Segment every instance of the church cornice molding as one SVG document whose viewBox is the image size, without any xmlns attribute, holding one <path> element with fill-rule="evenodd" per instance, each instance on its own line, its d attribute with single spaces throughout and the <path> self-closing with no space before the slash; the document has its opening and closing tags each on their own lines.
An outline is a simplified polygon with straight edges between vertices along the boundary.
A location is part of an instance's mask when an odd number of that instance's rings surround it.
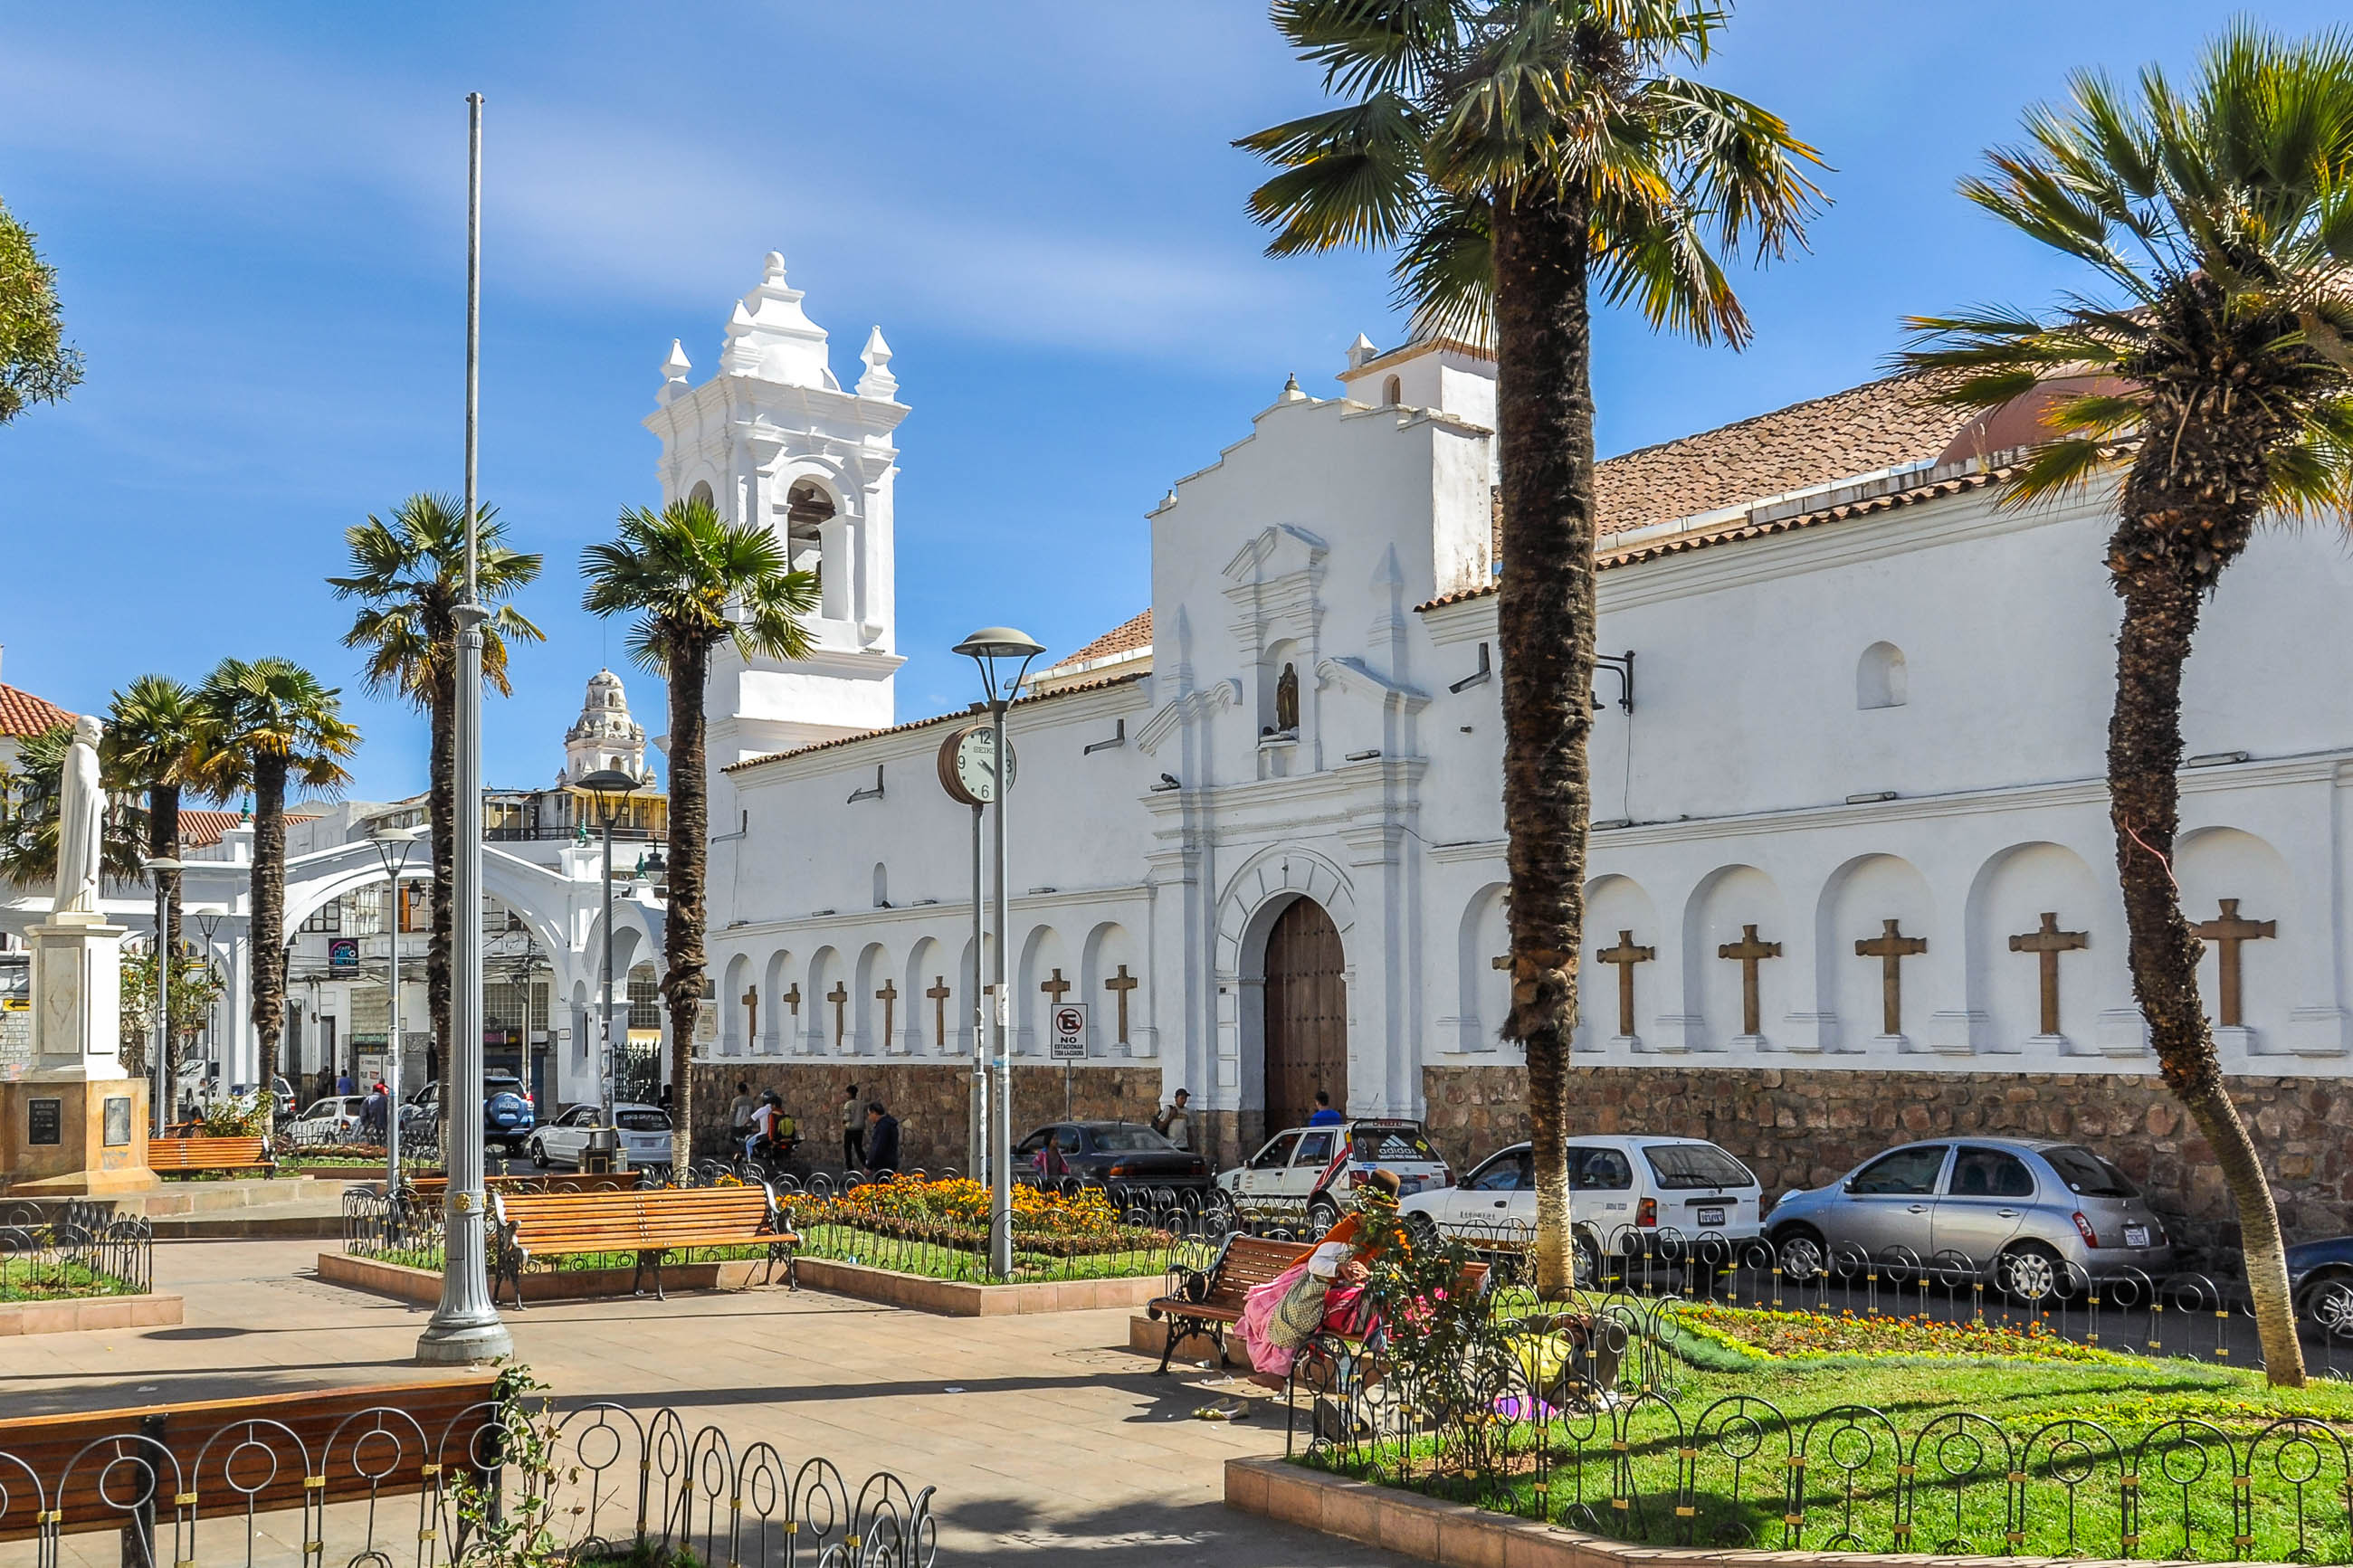
<svg viewBox="0 0 2353 1568">
<path fill-rule="evenodd" d="M 1183 722 L 1213 715 L 1226 708 L 1240 706 L 1243 697 L 1240 679 L 1229 677 L 1209 686 L 1174 699 L 1158 710 L 1137 730 L 1136 745 L 1145 755 L 1151 755 Z"/>
<path fill-rule="evenodd" d="M 1905 797 L 1888 801 L 1793 807 L 1603 829 L 1594 835 L 1590 847 L 1596 856 L 1621 847 L 1651 847 L 1750 835 L 1761 831 L 1790 831 L 1974 816 L 1989 812 L 2011 812 L 2092 807 L 2105 815 L 2109 795 L 2105 777 L 2084 778 Z M 2335 786 L 2353 782 L 2353 748 L 2181 772 L 2178 784 L 2185 800 L 2258 789 L 2308 784 Z"/>
<path fill-rule="evenodd" d="M 1313 828 L 1335 832 L 1366 821 L 1401 823 L 1419 815 L 1418 789 L 1429 765 L 1426 758 L 1377 758 L 1306 775 L 1232 782 L 1181 792 L 1149 792 L 1142 798 L 1148 812 L 1165 820 L 1186 810 L 1197 814 L 1174 826 L 1156 827 L 1155 837 L 1166 838 L 1183 832 L 1208 844 L 1252 843 L 1271 835 Z"/>
<path fill-rule="evenodd" d="M 1367 696 L 1405 714 L 1418 714 L 1432 700 L 1428 693 L 1377 674 L 1356 656 L 1339 656 L 1324 659 L 1314 667 L 1320 686 L 1338 688 L 1355 694 Z"/>
<path fill-rule="evenodd" d="M 954 937 L 969 938 L 971 905 L 968 896 L 881 908 L 849 909 L 826 915 L 751 921 L 710 933 L 714 954 L 733 952 L 747 940 L 789 938 L 797 933 L 820 933 L 820 946 L 838 942 L 841 931 L 884 925 L 897 930 L 945 921 L 952 922 L 941 931 L 923 932 L 913 940 L 934 935 L 945 945 Z M 1143 882 L 1087 889 L 1059 889 L 1051 894 L 1019 894 L 1008 900 L 1009 909 L 1033 913 L 1060 908 L 1089 908 L 1132 905 L 1149 901 L 1151 884 Z"/>
</svg>

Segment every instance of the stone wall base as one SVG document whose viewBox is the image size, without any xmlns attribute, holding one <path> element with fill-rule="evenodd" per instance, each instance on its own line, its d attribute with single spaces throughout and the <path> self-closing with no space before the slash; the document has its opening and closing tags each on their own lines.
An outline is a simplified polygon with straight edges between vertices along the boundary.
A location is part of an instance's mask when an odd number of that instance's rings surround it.
<svg viewBox="0 0 2353 1568">
<path fill-rule="evenodd" d="M 2237 1221 L 2210 1147 L 2157 1076 L 1663 1067 L 1572 1068 L 1571 1134 L 1640 1132 L 1704 1138 L 1727 1149 L 1756 1170 L 1768 1200 L 1787 1189 L 1824 1185 L 1881 1149 L 1919 1138 L 1978 1134 L 2076 1141 L 2107 1157 L 2139 1183 L 2185 1245 L 2199 1250 L 2236 1247 Z M 2291 1242 L 2353 1232 L 2353 1079 L 2236 1077 L 2226 1081 L 2264 1162 Z M 1430 1134 L 1457 1168 L 1529 1134 L 1524 1067 L 1424 1068 L 1423 1087 Z"/>
<path fill-rule="evenodd" d="M 860 1102 L 880 1099 L 900 1121 L 903 1168 L 966 1168 L 972 1073 L 969 1061 L 913 1062 L 874 1058 L 795 1059 L 744 1057 L 694 1064 L 694 1121 L 698 1156 L 721 1154 L 728 1125 L 728 1107 L 742 1081 L 756 1094 L 773 1088 L 799 1123 L 806 1152 L 819 1169 L 839 1168 L 842 1154 L 839 1110 L 847 1084 L 856 1083 Z M 1070 1074 L 1070 1110 L 1077 1119 L 1148 1121 L 1158 1107 L 1162 1073 L 1157 1062 L 1113 1065 L 1074 1064 Z M 1013 1070 L 1016 1141 L 1038 1126 L 1065 1117 L 1065 1074 L 1060 1066 L 1017 1064 Z"/>
</svg>

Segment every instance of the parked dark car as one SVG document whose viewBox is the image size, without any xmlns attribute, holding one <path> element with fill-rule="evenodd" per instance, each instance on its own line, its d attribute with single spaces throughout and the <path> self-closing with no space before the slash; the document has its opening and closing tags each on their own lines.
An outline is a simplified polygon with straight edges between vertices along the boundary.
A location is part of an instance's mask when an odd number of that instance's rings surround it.
<svg viewBox="0 0 2353 1568">
<path fill-rule="evenodd" d="M 1103 1121 L 1055 1123 L 1040 1128 L 1015 1147 L 1013 1169 L 1018 1176 L 1044 1174 L 1042 1161 L 1050 1138 L 1067 1174 L 1083 1181 L 1155 1186 L 1206 1188 L 1212 1175 L 1205 1158 L 1176 1148 L 1146 1124 Z"/>
<path fill-rule="evenodd" d="M 2291 1293 L 2296 1314 L 2329 1335 L 2353 1338 L 2353 1237 L 2337 1237 L 2289 1247 L 2285 1254 Z"/>
<path fill-rule="evenodd" d="M 520 1079 L 510 1073 L 488 1072 L 484 1076 L 483 1128 L 486 1146 L 502 1146 L 510 1156 L 519 1155 L 537 1124 L 533 1098 Z M 433 1126 L 438 1120 L 441 1086 L 437 1079 L 417 1091 L 402 1111 L 402 1129 Z"/>
</svg>

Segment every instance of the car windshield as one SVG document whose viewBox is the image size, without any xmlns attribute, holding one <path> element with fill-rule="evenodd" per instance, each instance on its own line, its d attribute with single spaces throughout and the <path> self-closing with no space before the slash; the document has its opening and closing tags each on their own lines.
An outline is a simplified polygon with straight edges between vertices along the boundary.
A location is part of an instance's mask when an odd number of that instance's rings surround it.
<svg viewBox="0 0 2353 1568">
<path fill-rule="evenodd" d="M 1437 1163 L 1440 1159 L 1419 1127 L 1408 1124 L 1373 1125 L 1358 1124 L 1351 1131 L 1351 1158 L 1356 1161 L 1375 1163 L 1398 1161 Z"/>
<path fill-rule="evenodd" d="M 1121 1126 L 1093 1130 L 1096 1147 L 1105 1152 L 1119 1152 L 1171 1151 L 1174 1146 L 1159 1134 L 1145 1127 Z"/>
<path fill-rule="evenodd" d="M 2072 1191 L 2080 1196 L 2128 1198 L 2139 1196 L 2136 1184 L 2110 1162 L 2081 1146 L 2058 1146 L 2042 1152 L 2044 1159 Z"/>
<path fill-rule="evenodd" d="M 1743 1164 L 1721 1149 L 1704 1142 L 1644 1146 L 1642 1152 L 1662 1191 L 1704 1188 L 1743 1187 L 1756 1184 L 1756 1178 Z"/>
<path fill-rule="evenodd" d="M 620 1110 L 616 1113 L 616 1122 L 621 1130 L 638 1131 L 662 1131 L 670 1130 L 670 1123 L 667 1115 L 658 1110 Z"/>
</svg>

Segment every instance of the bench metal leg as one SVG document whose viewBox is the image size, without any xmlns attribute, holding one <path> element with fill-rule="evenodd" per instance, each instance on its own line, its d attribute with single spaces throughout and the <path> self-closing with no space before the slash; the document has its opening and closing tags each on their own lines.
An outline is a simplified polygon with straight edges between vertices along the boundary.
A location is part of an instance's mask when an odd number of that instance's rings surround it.
<svg viewBox="0 0 2353 1568">
<path fill-rule="evenodd" d="M 638 1249 L 636 1253 L 632 1281 L 632 1296 L 643 1295 L 642 1282 L 649 1254 L 643 1249 Z"/>
<path fill-rule="evenodd" d="M 1224 1359 L 1224 1344 L 1222 1327 L 1201 1320 L 1172 1315 L 1168 1321 L 1167 1333 L 1161 1360 L 1153 1375 L 1167 1376 L 1174 1349 L 1182 1341 L 1204 1334 L 1209 1335 L 1218 1347 L 1219 1366 L 1222 1370 Z"/>
</svg>

